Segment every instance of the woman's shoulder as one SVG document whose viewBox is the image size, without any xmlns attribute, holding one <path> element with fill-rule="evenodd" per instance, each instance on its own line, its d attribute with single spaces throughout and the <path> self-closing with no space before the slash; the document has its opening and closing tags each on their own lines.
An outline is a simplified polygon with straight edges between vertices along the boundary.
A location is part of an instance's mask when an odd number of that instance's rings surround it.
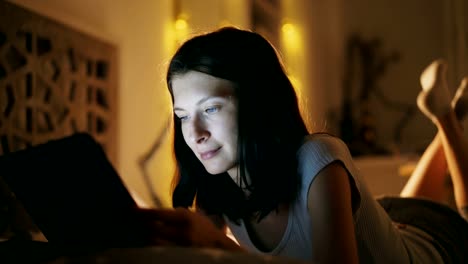
<svg viewBox="0 0 468 264">
<path fill-rule="evenodd" d="M 304 138 L 302 143 L 297 152 L 297 157 L 300 163 L 303 162 L 310 162 L 328 164 L 333 161 L 340 160 L 347 163 L 352 160 L 350 152 L 346 144 L 338 137 L 331 134 L 325 133 L 314 133 L 308 135 Z"/>
<path fill-rule="evenodd" d="M 345 169 L 354 174 L 355 171 L 350 153 L 346 145 L 339 137 L 326 133 L 315 133 L 306 136 L 304 139 L 302 144 L 297 153 L 298 165 L 298 171 L 301 176 L 304 190 L 308 190 L 309 186 L 321 170 L 322 171 L 327 166 L 334 162 L 338 161 L 341 162 Z"/>
<path fill-rule="evenodd" d="M 305 136 L 304 140 L 314 140 L 330 138 L 338 139 L 340 138 L 330 133 L 324 132 L 313 132 L 315 133 L 311 133 Z"/>
<path fill-rule="evenodd" d="M 313 133 L 306 136 L 304 138 L 299 149 L 299 152 L 304 151 L 312 151 L 329 150 L 327 151 L 336 150 L 347 150 L 346 144 L 338 137 L 328 133 L 322 132 L 317 133 Z"/>
</svg>

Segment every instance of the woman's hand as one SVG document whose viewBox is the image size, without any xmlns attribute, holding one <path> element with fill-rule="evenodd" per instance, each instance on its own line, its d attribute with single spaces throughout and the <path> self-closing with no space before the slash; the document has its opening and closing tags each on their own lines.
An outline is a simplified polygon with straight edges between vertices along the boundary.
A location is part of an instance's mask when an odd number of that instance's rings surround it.
<svg viewBox="0 0 468 264">
<path fill-rule="evenodd" d="M 144 224 L 144 230 L 147 230 L 146 237 L 149 238 L 149 243 L 153 245 L 170 246 L 201 247 L 216 248 L 234 251 L 243 251 L 240 247 L 213 224 L 209 218 L 200 213 L 192 212 L 184 208 L 178 208 L 174 209 L 137 209 L 138 218 L 142 219 Z"/>
</svg>

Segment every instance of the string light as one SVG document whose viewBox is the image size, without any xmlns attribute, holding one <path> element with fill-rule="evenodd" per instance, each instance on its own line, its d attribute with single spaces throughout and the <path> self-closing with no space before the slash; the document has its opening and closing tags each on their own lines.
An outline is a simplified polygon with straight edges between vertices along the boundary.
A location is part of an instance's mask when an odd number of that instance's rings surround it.
<svg viewBox="0 0 468 264">
<path fill-rule="evenodd" d="M 281 27 L 282 38 L 284 46 L 284 47 L 289 53 L 294 54 L 299 52 L 300 53 L 301 52 L 302 42 L 301 35 L 296 25 L 292 24 L 294 23 L 285 22 Z"/>
<path fill-rule="evenodd" d="M 182 13 L 177 16 L 177 18 L 174 23 L 174 33 L 176 44 L 177 45 L 179 45 L 184 42 L 187 38 L 188 37 L 190 28 L 189 27 L 188 16 Z"/>
<path fill-rule="evenodd" d="M 186 19 L 182 18 L 178 18 L 175 22 L 175 29 L 178 31 L 186 30 L 188 28 L 188 24 Z"/>
</svg>

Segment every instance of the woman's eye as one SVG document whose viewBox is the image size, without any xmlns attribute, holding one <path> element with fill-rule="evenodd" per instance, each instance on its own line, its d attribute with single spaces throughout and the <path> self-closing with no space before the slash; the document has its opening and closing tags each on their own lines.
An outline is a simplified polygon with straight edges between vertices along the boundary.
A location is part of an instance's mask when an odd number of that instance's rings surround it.
<svg viewBox="0 0 468 264">
<path fill-rule="evenodd" d="M 188 116 L 178 116 L 177 118 L 181 121 L 186 121 L 188 118 Z"/>
<path fill-rule="evenodd" d="M 219 111 L 219 107 L 217 106 L 211 106 L 213 107 L 209 107 L 205 109 L 205 113 L 210 114 L 215 113 Z"/>
</svg>

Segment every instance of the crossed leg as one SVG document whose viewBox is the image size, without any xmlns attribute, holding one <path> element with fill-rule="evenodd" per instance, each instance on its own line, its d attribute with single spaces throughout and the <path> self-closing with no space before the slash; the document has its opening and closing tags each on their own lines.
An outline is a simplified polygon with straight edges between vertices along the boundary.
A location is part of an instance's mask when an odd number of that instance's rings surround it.
<svg viewBox="0 0 468 264">
<path fill-rule="evenodd" d="M 403 189 L 401 193 L 401 197 L 424 197 L 438 201 L 443 200 L 445 178 L 447 174 L 447 168 L 451 177 L 454 189 L 455 202 L 460 213 L 465 219 L 468 219 L 468 141 L 464 138 L 463 131 L 459 122 L 466 114 L 468 110 L 468 95 L 467 91 L 468 78 L 465 78 L 461 83 L 453 100 L 450 99 L 446 78 L 446 63 L 441 60 L 437 60 L 427 67 L 421 76 L 421 84 L 423 89 L 418 97 L 417 103 L 422 112 L 437 126 L 438 132 L 434 139 L 428 147 L 418 163 L 412 175 Z"/>
</svg>

